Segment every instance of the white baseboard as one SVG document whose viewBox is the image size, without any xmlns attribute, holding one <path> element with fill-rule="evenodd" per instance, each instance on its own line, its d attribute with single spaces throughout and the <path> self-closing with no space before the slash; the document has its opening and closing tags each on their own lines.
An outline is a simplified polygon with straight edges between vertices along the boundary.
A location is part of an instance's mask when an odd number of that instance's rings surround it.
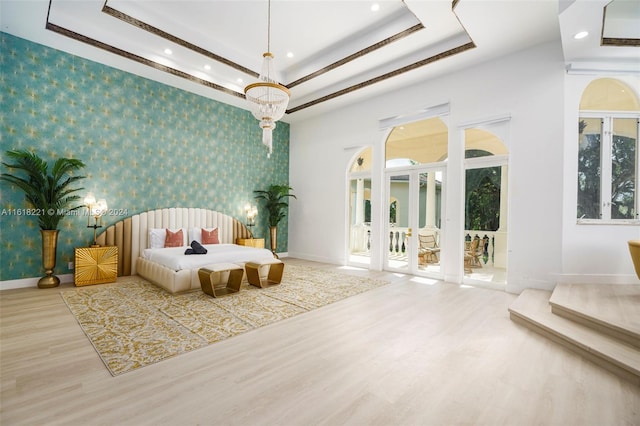
<svg viewBox="0 0 640 426">
<path fill-rule="evenodd" d="M 288 253 L 290 256 L 297 259 L 311 261 L 321 263 L 340 265 L 344 265 L 345 264 L 343 259 L 323 257 L 301 253 L 294 252 L 292 253 Z"/>
<path fill-rule="evenodd" d="M 19 279 L 0 281 L 0 291 L 4 290 L 22 288 L 37 287 L 38 280 L 42 277 L 36 277 L 30 278 Z M 61 283 L 72 282 L 74 281 L 74 274 L 57 274 L 56 276 L 60 279 Z"/>
</svg>

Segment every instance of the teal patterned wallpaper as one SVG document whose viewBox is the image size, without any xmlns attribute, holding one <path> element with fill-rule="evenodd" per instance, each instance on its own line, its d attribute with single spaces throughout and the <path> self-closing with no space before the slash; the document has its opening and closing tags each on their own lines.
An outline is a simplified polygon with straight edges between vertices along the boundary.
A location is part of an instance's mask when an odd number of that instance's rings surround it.
<svg viewBox="0 0 640 426">
<path fill-rule="evenodd" d="M 113 214 L 104 218 L 106 226 L 132 214 L 152 209 L 175 206 L 207 208 L 220 211 L 243 220 L 243 207 L 248 202 L 256 204 L 252 190 L 266 188 L 270 183 L 288 184 L 289 154 L 289 124 L 279 122 L 274 132 L 274 151 L 270 159 L 261 141 L 261 130 L 250 112 L 9 35 L 0 32 L 0 153 L 13 149 L 29 149 L 50 160 L 61 156 L 77 158 L 86 163 L 83 195 L 92 190 L 97 198 L 105 198 Z M 10 210 L 27 208 L 23 194 L 4 181 L 0 184 L 0 262 L 0 281 L 41 276 L 40 233 L 35 217 L 13 214 Z M 87 228 L 86 217 L 68 217 L 61 221 L 56 274 L 72 273 L 66 267 L 73 259 L 73 247 L 85 246 L 92 241 L 93 231 Z M 287 250 L 287 220 L 279 225 L 277 251 L 282 252 Z M 254 235 L 268 238 L 266 214 L 259 214 Z"/>
</svg>

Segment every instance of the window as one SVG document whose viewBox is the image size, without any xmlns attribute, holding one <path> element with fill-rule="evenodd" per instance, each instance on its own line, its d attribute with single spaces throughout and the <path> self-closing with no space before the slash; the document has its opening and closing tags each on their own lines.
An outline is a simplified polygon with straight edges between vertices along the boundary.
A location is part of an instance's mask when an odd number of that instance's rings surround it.
<svg viewBox="0 0 640 426">
<path fill-rule="evenodd" d="M 638 110 L 637 100 L 631 91 L 620 82 L 610 79 L 601 79 L 593 82 L 585 91 L 581 104 L 581 109 L 578 127 L 578 156 L 577 217 L 579 222 L 602 221 L 626 221 L 639 219 L 638 212 L 638 169 L 639 162 L 638 137 L 640 114 Z"/>
</svg>

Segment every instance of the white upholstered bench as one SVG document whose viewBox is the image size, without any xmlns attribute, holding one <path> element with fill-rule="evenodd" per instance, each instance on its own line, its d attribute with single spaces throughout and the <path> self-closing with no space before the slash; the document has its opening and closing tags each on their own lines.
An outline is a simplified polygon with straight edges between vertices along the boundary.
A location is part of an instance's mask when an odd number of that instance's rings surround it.
<svg viewBox="0 0 640 426">
<path fill-rule="evenodd" d="M 222 295 L 239 292 L 243 275 L 242 267 L 232 263 L 219 263 L 206 266 L 198 270 L 198 275 L 203 292 L 213 297 L 218 297 Z"/>
<path fill-rule="evenodd" d="M 284 268 L 284 263 L 278 259 L 274 259 L 262 260 L 258 262 L 248 262 L 245 264 L 245 268 L 247 276 L 247 281 L 252 285 L 263 288 L 271 285 L 275 285 L 280 283 L 282 279 Z"/>
</svg>

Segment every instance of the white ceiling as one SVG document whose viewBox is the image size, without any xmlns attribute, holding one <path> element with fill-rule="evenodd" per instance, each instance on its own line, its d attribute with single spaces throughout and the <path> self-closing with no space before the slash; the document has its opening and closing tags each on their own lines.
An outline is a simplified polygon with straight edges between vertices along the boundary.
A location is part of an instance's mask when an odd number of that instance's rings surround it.
<svg viewBox="0 0 640 426">
<path fill-rule="evenodd" d="M 437 0 L 271 0 L 271 50 L 275 56 L 281 82 L 290 88 L 292 95 L 285 121 L 290 122 L 331 109 L 482 62 L 541 43 L 561 39 L 566 62 L 574 68 L 621 67 L 628 71 L 640 72 L 638 47 L 600 46 L 603 11 L 609 0 L 458 0 Z M 5 32 L 244 108 L 243 87 L 256 80 L 267 45 L 268 8 L 266 0 L 0 0 L 0 28 Z M 640 5 L 637 0 L 614 0 L 624 3 L 617 13 L 610 12 L 609 17 L 631 23 L 630 28 L 640 28 L 635 11 Z M 592 32 L 585 40 L 574 40 L 573 35 L 584 28 Z M 379 11 L 370 10 L 373 3 L 379 4 Z M 171 55 L 164 53 L 165 48 L 173 50 Z"/>
</svg>

